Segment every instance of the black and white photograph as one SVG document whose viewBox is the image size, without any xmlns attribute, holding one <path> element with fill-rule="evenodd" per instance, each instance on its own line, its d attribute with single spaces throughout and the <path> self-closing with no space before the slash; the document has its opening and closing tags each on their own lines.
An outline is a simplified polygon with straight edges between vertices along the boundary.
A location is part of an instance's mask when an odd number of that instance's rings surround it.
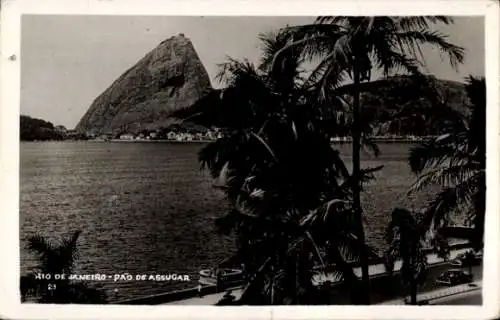
<svg viewBox="0 0 500 320">
<path fill-rule="evenodd" d="M 485 15 L 289 15 L 278 14 L 272 15 L 217 15 L 21 14 L 19 54 L 8 57 L 20 64 L 19 121 L 18 276 L 16 280 L 21 305 L 216 306 L 350 306 L 483 306 L 483 286 L 486 216 L 498 214 L 498 207 L 487 209 L 487 113 L 486 20 Z"/>
</svg>

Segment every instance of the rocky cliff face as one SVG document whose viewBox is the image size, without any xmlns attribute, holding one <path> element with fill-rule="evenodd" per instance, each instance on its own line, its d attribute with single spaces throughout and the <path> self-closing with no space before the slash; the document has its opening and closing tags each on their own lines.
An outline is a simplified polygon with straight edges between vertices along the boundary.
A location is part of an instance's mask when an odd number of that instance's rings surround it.
<svg viewBox="0 0 500 320">
<path fill-rule="evenodd" d="M 211 90 L 210 79 L 195 50 L 190 40 L 181 34 L 163 41 L 136 64 L 122 75 L 94 101 L 75 129 L 81 132 L 100 134 L 105 133 L 137 132 L 144 129 L 153 130 L 166 126 L 175 121 L 172 117 L 172 113 L 189 107 Z"/>
</svg>

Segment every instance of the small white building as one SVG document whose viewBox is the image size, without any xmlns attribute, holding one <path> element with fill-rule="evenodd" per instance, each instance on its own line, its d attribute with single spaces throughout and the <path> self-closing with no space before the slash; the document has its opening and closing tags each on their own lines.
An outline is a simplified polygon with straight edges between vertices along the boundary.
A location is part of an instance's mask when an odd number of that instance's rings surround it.
<svg viewBox="0 0 500 320">
<path fill-rule="evenodd" d="M 127 133 L 125 134 L 120 135 L 120 140 L 134 140 L 134 135 L 132 134 Z"/>
<path fill-rule="evenodd" d="M 188 133 L 187 133 L 183 136 L 185 136 L 185 140 L 188 141 L 193 141 L 194 137 L 192 134 Z"/>
<path fill-rule="evenodd" d="M 177 140 L 177 134 L 175 132 L 171 131 L 167 133 L 167 139 L 170 140 Z"/>
<path fill-rule="evenodd" d="M 203 134 L 198 132 L 198 133 L 195 134 L 195 140 L 199 141 L 204 140 L 204 136 Z"/>
<path fill-rule="evenodd" d="M 206 132 L 205 137 L 208 140 L 215 140 L 216 136 L 214 132 L 209 130 L 209 131 Z"/>
</svg>

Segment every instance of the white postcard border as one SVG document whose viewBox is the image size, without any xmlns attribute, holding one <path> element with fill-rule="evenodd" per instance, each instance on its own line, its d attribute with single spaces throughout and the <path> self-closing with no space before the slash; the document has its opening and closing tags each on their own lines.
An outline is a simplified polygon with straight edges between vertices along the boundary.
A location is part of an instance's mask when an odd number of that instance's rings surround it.
<svg viewBox="0 0 500 320">
<path fill-rule="evenodd" d="M 485 319 L 499 316 L 500 287 L 499 266 L 500 221 L 499 216 L 499 184 L 500 180 L 499 161 L 499 97 L 498 93 L 499 65 L 499 1 L 460 0 L 456 1 L 399 1 L 395 0 L 333 1 L 268 1 L 257 0 L 249 1 L 196 1 L 64 0 L 3 0 L 1 9 L 0 102 L 0 219 L 1 255 L 0 274 L 0 316 L 8 318 L 36 319 L 40 318 L 63 319 L 109 318 L 154 319 L 160 318 L 249 319 L 403 319 L 429 318 L 436 319 Z M 74 14 L 133 15 L 266 15 L 270 16 L 285 15 L 315 16 L 320 15 L 480 15 L 486 17 L 486 56 L 485 60 L 488 110 L 487 127 L 487 209 L 485 237 L 484 272 L 482 307 L 406 306 L 395 307 L 387 306 L 356 307 L 352 306 L 306 307 L 246 307 L 130 306 L 58 306 L 21 304 L 18 289 L 19 271 L 19 132 L 20 76 L 20 18 L 22 14 Z"/>
</svg>

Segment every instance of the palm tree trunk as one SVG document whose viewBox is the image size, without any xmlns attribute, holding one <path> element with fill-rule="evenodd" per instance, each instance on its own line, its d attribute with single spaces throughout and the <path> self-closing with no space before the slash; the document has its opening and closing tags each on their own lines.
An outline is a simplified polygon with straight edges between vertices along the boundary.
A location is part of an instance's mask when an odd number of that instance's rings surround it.
<svg viewBox="0 0 500 320">
<path fill-rule="evenodd" d="M 413 280 L 411 283 L 410 287 L 411 293 L 411 300 L 410 304 L 413 305 L 417 305 L 417 285 L 416 281 Z"/>
<path fill-rule="evenodd" d="M 482 249 L 484 245 L 484 235 L 485 221 L 486 201 L 485 197 L 486 191 L 486 187 L 484 184 L 480 186 L 481 190 L 479 190 L 475 197 L 474 202 L 475 215 L 474 222 L 474 231 L 472 239 L 473 248 L 476 250 Z M 485 160 L 481 159 L 481 164 L 484 169 L 485 166 Z"/>
<path fill-rule="evenodd" d="M 299 297 L 298 293 L 299 287 L 299 253 L 296 254 L 295 269 L 295 304 L 299 305 Z"/>
<path fill-rule="evenodd" d="M 362 245 L 365 245 L 365 238 L 362 215 L 361 198 L 360 200 L 361 184 L 360 157 L 361 137 L 360 114 L 360 72 L 356 66 L 357 62 L 355 59 L 353 70 L 354 76 L 354 82 L 353 121 L 352 130 L 353 148 L 352 152 L 353 162 L 353 184 L 352 188 L 353 192 L 353 206 L 354 212 L 358 225 L 357 235 Z M 360 302 L 363 304 L 370 304 L 369 272 L 368 269 L 369 266 L 368 257 L 364 246 L 361 250 L 362 287 L 360 294 Z"/>
<path fill-rule="evenodd" d="M 411 293 L 411 305 L 416 305 L 417 303 L 417 282 L 415 278 L 415 274 L 416 248 L 416 243 L 415 241 L 411 241 L 411 246 L 410 250 L 411 254 L 410 259 L 411 265 L 410 263 L 411 273 L 410 287 Z M 410 233 L 414 230 L 409 230 Z"/>
<path fill-rule="evenodd" d="M 271 277 L 270 286 L 271 284 L 270 291 L 270 305 L 274 305 L 274 293 L 275 295 L 274 288 L 274 264 L 275 260 L 273 255 L 273 261 L 271 265 Z"/>
</svg>

